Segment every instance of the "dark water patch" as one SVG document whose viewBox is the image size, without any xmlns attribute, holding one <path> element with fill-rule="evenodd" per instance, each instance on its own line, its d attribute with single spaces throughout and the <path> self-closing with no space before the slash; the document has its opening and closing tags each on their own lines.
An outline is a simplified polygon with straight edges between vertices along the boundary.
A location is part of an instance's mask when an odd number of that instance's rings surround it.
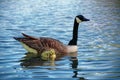
<svg viewBox="0 0 120 80">
<path fill-rule="evenodd" d="M 120 13 L 119 15 L 120 9 L 119 0 L 91 0 L 93 1 L 85 0 L 86 1 L 79 0 L 73 1 L 75 0 L 64 0 L 66 1 L 57 0 L 47 1 L 49 0 L 41 1 L 35 1 L 29 0 L 29 3 L 27 0 L 15 1 L 2 0 L 1 2 L 0 0 L 0 29 L 1 27 L 0 36 L 0 79 L 3 80 L 25 80 L 23 79 L 30 80 L 28 79 L 37 80 L 55 80 L 53 79 L 64 80 L 96 80 L 119 80 L 120 76 L 120 69 L 119 71 L 120 65 L 120 57 L 119 59 L 120 53 L 120 45 L 119 47 L 120 42 L 119 33 L 120 33 L 119 29 L 120 23 L 119 24 L 120 18 Z M 26 52 L 20 44 L 20 43 L 14 40 L 13 37 L 17 36 L 18 37 L 22 37 L 21 33 L 23 32 L 32 36 L 41 37 L 41 36 L 48 37 L 52 37 L 61 41 L 65 44 L 68 44 L 69 41 L 72 37 L 72 33 L 74 17 L 79 14 L 83 14 L 85 17 L 90 18 L 89 22 L 82 23 L 79 25 L 78 36 L 78 56 L 77 56 L 72 60 L 71 56 L 65 56 L 58 60 L 53 63 L 52 63 L 45 61 L 40 61 L 39 59 L 25 60 L 24 59 L 26 55 Z"/>
</svg>

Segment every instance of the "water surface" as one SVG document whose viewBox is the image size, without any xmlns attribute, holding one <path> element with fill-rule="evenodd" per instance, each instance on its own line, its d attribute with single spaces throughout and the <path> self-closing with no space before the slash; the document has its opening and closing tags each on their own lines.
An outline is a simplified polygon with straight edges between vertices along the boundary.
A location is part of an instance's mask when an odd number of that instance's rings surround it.
<svg viewBox="0 0 120 80">
<path fill-rule="evenodd" d="M 26 79 L 37 80 L 44 79 L 48 80 L 49 79 L 61 78 L 67 80 L 76 80 L 80 79 L 82 80 L 87 79 L 106 80 L 119 80 L 120 78 L 120 22 L 120 1 L 118 0 L 62 0 L 50 0 L 52 1 L 44 0 L 36 0 L 38 1 L 30 0 L 0 0 L 0 56 L 0 79 L 3 80 L 15 80 L 22 79 L 20 80 Z M 38 37 L 42 36 L 47 37 L 51 37 L 59 40 L 65 44 L 69 44 L 68 43 L 72 36 L 73 23 L 74 17 L 79 14 L 81 14 L 90 19 L 92 21 L 81 23 L 79 27 L 78 48 L 78 52 L 61 58 L 60 60 L 53 62 L 55 63 L 51 63 L 44 61 L 40 61 L 38 58 L 29 60 L 25 60 L 23 59 L 28 59 L 26 52 L 20 44 L 11 37 L 17 36 L 21 36 L 22 31 L 23 32 L 30 35 Z M 70 56 L 74 56 L 74 58 L 72 57 Z"/>
</svg>

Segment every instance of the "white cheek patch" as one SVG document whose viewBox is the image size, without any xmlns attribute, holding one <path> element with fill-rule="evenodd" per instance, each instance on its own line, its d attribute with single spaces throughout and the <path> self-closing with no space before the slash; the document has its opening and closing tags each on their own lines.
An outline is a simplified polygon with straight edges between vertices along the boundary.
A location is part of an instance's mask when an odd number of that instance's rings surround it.
<svg viewBox="0 0 120 80">
<path fill-rule="evenodd" d="M 82 22 L 77 16 L 76 19 L 77 23 L 78 23 Z"/>
</svg>

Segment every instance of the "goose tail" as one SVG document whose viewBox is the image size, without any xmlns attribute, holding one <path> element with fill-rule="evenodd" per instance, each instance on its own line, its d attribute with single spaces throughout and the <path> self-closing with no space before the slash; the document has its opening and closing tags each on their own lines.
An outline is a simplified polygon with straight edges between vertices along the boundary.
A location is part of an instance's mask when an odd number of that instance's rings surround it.
<svg viewBox="0 0 120 80">
<path fill-rule="evenodd" d="M 24 33 L 22 33 L 23 36 L 30 39 L 37 39 L 37 38 L 30 36 Z"/>
<path fill-rule="evenodd" d="M 12 38 L 16 39 L 14 40 L 21 41 L 22 38 L 14 37 Z"/>
</svg>

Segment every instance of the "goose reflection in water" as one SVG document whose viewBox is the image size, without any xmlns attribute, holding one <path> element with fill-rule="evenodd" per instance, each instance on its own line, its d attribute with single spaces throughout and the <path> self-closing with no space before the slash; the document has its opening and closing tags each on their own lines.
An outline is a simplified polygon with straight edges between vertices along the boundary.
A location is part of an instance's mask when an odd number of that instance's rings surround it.
<svg viewBox="0 0 120 80">
<path fill-rule="evenodd" d="M 55 61 L 53 61 L 47 60 L 47 61 L 42 59 L 42 56 L 36 56 L 35 54 L 31 53 L 26 53 L 24 57 L 20 60 L 21 62 L 20 66 L 21 65 L 23 67 L 36 66 L 55 66 Z M 64 55 L 58 55 L 56 59 L 56 61 L 57 61 L 63 57 L 67 55 L 68 54 Z"/>
<path fill-rule="evenodd" d="M 38 56 L 37 56 L 34 54 L 30 53 L 26 53 L 26 55 L 20 60 L 21 62 L 20 66 L 21 65 L 23 67 L 27 67 L 25 68 L 32 66 L 55 66 L 55 65 L 54 61 L 48 61 L 42 60 L 42 58 Z"/>
<path fill-rule="evenodd" d="M 25 58 L 24 56 L 21 60 L 21 66 L 23 67 L 27 67 L 25 68 L 32 66 L 50 66 L 52 67 L 47 68 L 51 70 L 55 69 L 55 67 L 53 68 L 52 66 L 56 66 L 55 63 L 55 61 L 45 61 L 43 60 L 39 57 L 31 53 L 26 53 Z M 77 52 L 73 53 L 70 53 L 66 55 L 62 56 L 59 56 L 59 58 L 55 60 L 58 61 L 62 58 L 66 56 L 68 56 L 70 61 L 71 61 L 70 65 L 73 70 L 73 74 L 72 78 L 78 78 L 78 80 L 87 80 L 83 77 L 78 77 L 78 72 L 77 67 L 78 69 L 78 63 Z"/>
<path fill-rule="evenodd" d="M 78 78 L 78 80 L 88 80 L 83 77 L 78 77 L 78 69 L 77 71 L 78 67 L 78 63 L 77 52 L 75 53 L 69 53 L 71 63 L 70 66 L 72 67 L 73 71 L 73 76 L 71 77 L 76 78 Z"/>
</svg>

